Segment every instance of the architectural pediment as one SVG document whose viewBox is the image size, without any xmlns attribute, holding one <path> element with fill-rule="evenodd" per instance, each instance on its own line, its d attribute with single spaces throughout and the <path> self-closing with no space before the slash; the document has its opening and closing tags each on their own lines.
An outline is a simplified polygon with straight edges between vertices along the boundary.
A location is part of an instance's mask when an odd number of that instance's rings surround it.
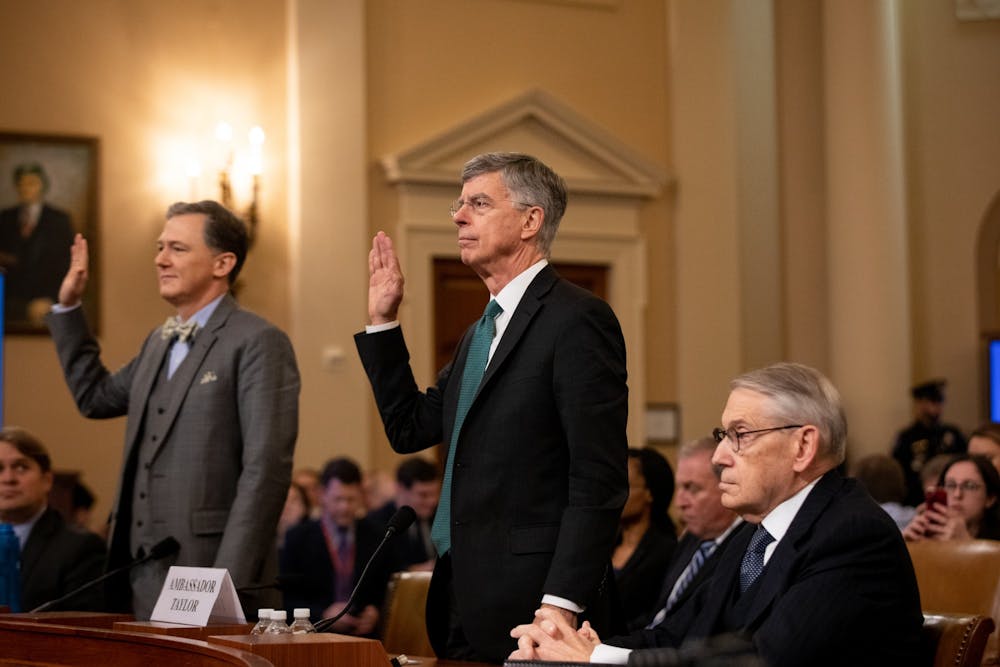
<svg viewBox="0 0 1000 667">
<path fill-rule="evenodd" d="M 608 132 L 551 95 L 541 90 L 531 90 L 510 101 L 463 122 L 405 151 L 385 157 L 382 161 L 389 183 L 455 186 L 462 166 L 471 156 L 490 151 L 508 151 L 529 153 L 536 156 L 565 178 L 569 192 L 632 197 L 655 197 L 673 179 L 664 169 L 643 157 Z"/>
</svg>

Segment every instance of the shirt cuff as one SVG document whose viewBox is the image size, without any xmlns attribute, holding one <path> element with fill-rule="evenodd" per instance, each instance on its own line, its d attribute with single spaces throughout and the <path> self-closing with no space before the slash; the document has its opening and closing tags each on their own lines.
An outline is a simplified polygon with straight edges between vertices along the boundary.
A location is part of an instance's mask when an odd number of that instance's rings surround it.
<svg viewBox="0 0 1000 667">
<path fill-rule="evenodd" d="M 602 643 L 596 646 L 590 657 L 590 662 L 594 663 L 613 664 L 626 665 L 630 654 L 632 650 L 608 645 Z"/>
<path fill-rule="evenodd" d="M 81 307 L 82 302 L 71 306 L 64 306 L 59 303 L 54 303 L 51 307 L 51 312 L 57 314 L 69 312 Z"/>
<path fill-rule="evenodd" d="M 548 594 L 545 594 L 542 599 L 542 603 L 552 605 L 579 614 L 583 612 L 584 608 L 567 599 Z"/>
<path fill-rule="evenodd" d="M 374 325 L 365 325 L 365 334 L 371 334 L 389 330 L 400 326 L 399 320 L 393 320 L 395 321 Z"/>
</svg>

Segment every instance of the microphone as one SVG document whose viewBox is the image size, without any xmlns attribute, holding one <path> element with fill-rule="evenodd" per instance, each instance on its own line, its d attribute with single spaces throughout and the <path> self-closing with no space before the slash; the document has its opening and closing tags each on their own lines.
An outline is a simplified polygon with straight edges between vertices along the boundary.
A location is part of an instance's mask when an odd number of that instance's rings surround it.
<svg viewBox="0 0 1000 667">
<path fill-rule="evenodd" d="M 168 536 L 154 545 L 146 555 L 131 562 L 106 573 L 97 578 L 90 581 L 68 593 L 58 598 L 44 603 L 33 609 L 28 613 L 35 613 L 45 611 L 70 599 L 82 592 L 91 588 L 115 575 L 122 573 L 151 560 L 157 560 L 177 554 L 180 550 L 180 544 L 173 536 Z"/>
<path fill-rule="evenodd" d="M 391 537 L 404 531 L 416 520 L 416 514 L 410 506 L 402 505 L 394 514 L 389 521 L 383 538 L 367 562 L 359 577 L 357 582 L 342 610 L 333 617 L 318 621 L 314 626 L 317 632 L 333 632 L 332 627 L 350 609 L 371 565 L 379 555 L 384 546 Z"/>
</svg>

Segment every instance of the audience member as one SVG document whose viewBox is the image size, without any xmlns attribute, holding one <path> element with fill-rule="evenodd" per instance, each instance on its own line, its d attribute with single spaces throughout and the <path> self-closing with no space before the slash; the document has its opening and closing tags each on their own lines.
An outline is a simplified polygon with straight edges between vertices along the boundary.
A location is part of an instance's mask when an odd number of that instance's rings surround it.
<svg viewBox="0 0 1000 667">
<path fill-rule="evenodd" d="M 619 540 L 612 554 L 616 585 L 628 631 L 644 627 L 655 610 L 666 567 L 677 545 L 675 530 L 668 511 L 674 489 L 674 476 L 667 459 L 651 448 L 628 448 L 629 494 L 621 515 Z"/>
<path fill-rule="evenodd" d="M 979 426 L 971 435 L 968 444 L 968 453 L 984 456 L 989 459 L 995 468 L 1000 472 L 1000 423 L 992 422 L 987 422 Z"/>
<path fill-rule="evenodd" d="M 991 539 L 1000 541 L 1000 507 L 997 502 L 1000 497 L 1000 475 L 987 458 L 976 455 L 962 454 L 954 458 L 943 470 L 939 482 L 946 492 L 946 503 L 922 503 L 918 509 L 918 514 L 902 532 L 907 541 L 918 541 L 926 539 L 945 540 Z"/>
<path fill-rule="evenodd" d="M 383 470 L 375 469 L 364 473 L 363 478 L 364 505 L 363 510 L 369 512 L 381 510 L 393 500 L 395 492 L 395 483 L 391 474 Z"/>
<path fill-rule="evenodd" d="M 25 430 L 13 426 L 0 430 L 0 522 L 11 524 L 21 544 L 21 607 L 26 612 L 46 602 L 59 598 L 101 575 L 105 558 L 105 544 L 97 535 L 68 525 L 57 511 L 47 505 L 48 494 L 52 487 L 53 479 L 49 454 L 40 441 Z M 52 609 L 104 611 L 104 599 L 102 586 L 93 586 Z"/>
<path fill-rule="evenodd" d="M 137 619 L 148 620 L 171 566 L 228 568 L 247 616 L 258 608 L 278 606 L 279 592 L 259 587 L 274 580 L 277 573 L 276 525 L 287 495 L 298 425 L 299 376 L 292 346 L 284 332 L 238 305 L 230 291 L 247 257 L 248 239 L 245 223 L 215 201 L 171 204 L 157 242 L 154 263 L 159 295 L 177 313 L 148 333 L 137 355 L 113 372 L 105 366 L 100 347 L 81 306 L 89 276 L 88 242 L 78 233 L 72 246 L 70 267 L 47 321 L 65 378 L 81 414 L 89 418 L 126 417 L 123 458 L 109 536 L 109 568 L 117 568 L 142 557 L 165 538 L 173 536 L 180 546 L 178 554 L 142 562 L 111 581 L 109 603 L 113 610 L 131 609 Z"/>
<path fill-rule="evenodd" d="M 957 427 L 941 421 L 943 409 L 945 380 L 937 379 L 914 386 L 911 390 L 916 421 L 898 434 L 892 453 L 903 469 L 907 487 L 904 505 L 916 506 L 923 501 L 924 488 L 921 484 L 921 470 L 927 461 L 939 454 L 955 454 L 965 452 L 967 447 L 966 439 Z"/>
<path fill-rule="evenodd" d="M 369 514 L 370 518 L 382 525 L 387 524 L 400 506 L 410 506 L 416 514 L 416 521 L 402 534 L 392 539 L 396 558 L 395 568 L 400 569 L 429 571 L 433 569 L 436 553 L 431 537 L 431 529 L 440 493 L 440 474 L 437 466 L 420 457 L 411 457 L 400 463 L 396 471 L 395 498 L 381 508 Z"/>
<path fill-rule="evenodd" d="M 897 460 L 886 454 L 872 454 L 861 459 L 852 466 L 851 473 L 865 488 L 873 498 L 894 521 L 902 531 L 916 515 L 916 508 L 902 504 L 906 491 L 904 475 Z"/>
<path fill-rule="evenodd" d="M 923 617 L 913 568 L 898 528 L 855 480 L 843 478 L 835 468 L 844 460 L 846 424 L 838 392 L 827 379 L 813 369 L 796 364 L 782 363 L 736 377 L 715 438 L 719 442 L 712 461 L 721 468 L 722 503 L 748 521 L 735 531 L 712 579 L 662 624 L 642 633 L 654 653 L 642 656 L 643 662 L 678 658 L 678 646 L 731 633 L 769 666 L 916 664 L 921 658 Z M 586 623 L 577 633 L 557 614 L 543 608 L 536 613 L 541 623 L 516 627 L 511 633 L 520 642 L 514 658 L 624 663 L 629 651 L 606 646 Z"/>
<path fill-rule="evenodd" d="M 312 468 L 301 468 L 294 471 L 292 477 L 292 481 L 302 487 L 305 491 L 308 498 L 310 509 L 310 517 L 315 519 L 320 517 L 322 510 L 322 498 L 323 490 L 320 472 Z"/>
<path fill-rule="evenodd" d="M 602 629 L 611 616 L 610 557 L 627 488 L 626 435 L 628 392 L 624 341 L 619 323 L 607 303 L 559 276 L 547 261 L 567 200 L 564 180 L 534 157 L 513 153 L 488 153 L 473 158 L 463 166 L 461 197 L 450 207 L 461 260 L 477 274 L 491 295 L 479 320 L 471 324 L 434 384 L 423 391 L 416 385 L 398 316 L 405 281 L 391 239 L 381 230 L 374 238 L 369 256 L 369 325 L 354 338 L 391 445 L 396 453 L 414 453 L 442 443 L 447 453 L 442 479 L 442 492 L 432 531 L 438 557 L 429 591 L 426 617 L 429 640 L 440 658 L 501 662 L 515 646 L 508 633 L 514 624 L 528 620 L 539 603 L 556 608 L 574 625 L 583 612 Z"/>
<path fill-rule="evenodd" d="M 285 505 L 279 518 L 277 529 L 277 542 L 280 554 L 284 544 L 284 539 L 288 530 L 309 520 L 311 512 L 311 508 L 308 496 L 304 488 L 293 481 L 289 487 Z"/>
<path fill-rule="evenodd" d="M 684 603 L 700 585 L 711 577 L 733 531 L 742 522 L 741 518 L 722 504 L 718 475 L 720 471 L 711 461 L 716 445 L 714 438 L 706 437 L 683 444 L 679 450 L 676 479 L 677 489 L 675 504 L 686 529 L 666 570 L 655 612 L 645 626 L 651 629 L 664 621 L 669 613 Z"/>
<path fill-rule="evenodd" d="M 285 590 L 285 605 L 290 611 L 298 607 L 309 607 L 311 618 L 330 618 L 341 612 L 358 582 L 361 572 L 381 541 L 383 534 L 381 527 L 366 519 L 358 519 L 358 513 L 363 507 L 362 475 L 358 466 L 348 458 L 336 458 L 325 464 L 321 478 L 323 489 L 321 518 L 295 526 L 287 532 L 281 556 L 281 573 L 290 582 Z M 389 577 L 391 559 L 383 552 L 373 563 L 348 613 L 335 623 L 332 630 L 344 634 L 371 636 L 375 630 Z"/>
<path fill-rule="evenodd" d="M 945 468 L 957 455 L 953 454 L 940 454 L 935 456 L 926 462 L 923 467 L 920 474 L 921 486 L 925 493 L 937 489 L 942 472 Z"/>
<path fill-rule="evenodd" d="M 88 487 L 82 482 L 78 480 L 74 483 L 71 493 L 71 517 L 67 518 L 68 523 L 78 528 L 85 530 L 90 530 L 92 508 L 95 502 L 95 497 Z"/>
</svg>

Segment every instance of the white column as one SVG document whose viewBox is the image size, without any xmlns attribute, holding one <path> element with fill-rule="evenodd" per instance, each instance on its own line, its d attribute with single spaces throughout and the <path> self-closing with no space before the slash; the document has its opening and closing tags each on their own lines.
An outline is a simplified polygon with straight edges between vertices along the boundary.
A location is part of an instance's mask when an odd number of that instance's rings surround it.
<svg viewBox="0 0 1000 667">
<path fill-rule="evenodd" d="M 830 344 L 831 378 L 843 394 L 849 422 L 852 457 L 888 450 L 895 429 L 907 421 L 907 389 L 911 380 L 911 351 L 907 248 L 898 31 L 895 0 L 825 0 L 823 11 L 828 214 L 827 229 L 830 306 Z"/>
</svg>

